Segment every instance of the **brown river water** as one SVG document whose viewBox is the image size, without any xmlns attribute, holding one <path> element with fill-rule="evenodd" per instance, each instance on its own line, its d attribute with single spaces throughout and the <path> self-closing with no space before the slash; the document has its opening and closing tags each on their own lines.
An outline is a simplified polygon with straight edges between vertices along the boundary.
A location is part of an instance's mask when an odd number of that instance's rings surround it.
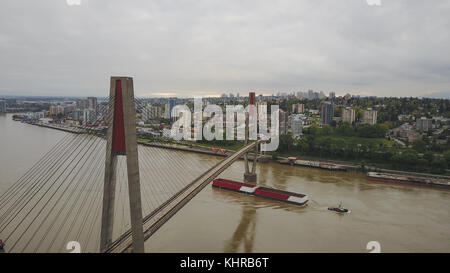
<svg viewBox="0 0 450 273">
<path fill-rule="evenodd" d="M 146 252 L 370 252 L 366 248 L 368 241 L 378 241 L 381 247 L 381 252 L 450 252 L 450 191 L 441 189 L 427 188 L 403 185 L 369 182 L 362 173 L 335 172 L 283 165 L 272 162 L 257 164 L 258 184 L 279 189 L 308 194 L 310 200 L 307 206 L 302 207 L 213 188 L 208 186 L 170 220 L 146 242 Z M 0 195 L 10 186 L 52 147 L 55 143 L 67 133 L 12 121 L 10 114 L 0 114 Z M 219 177 L 242 181 L 244 168 L 242 161 L 237 161 Z M 341 215 L 328 211 L 327 207 L 337 205 L 341 201 L 352 212 L 348 214 Z M 200 162 L 221 160 L 217 157 L 190 153 L 189 158 Z"/>
</svg>

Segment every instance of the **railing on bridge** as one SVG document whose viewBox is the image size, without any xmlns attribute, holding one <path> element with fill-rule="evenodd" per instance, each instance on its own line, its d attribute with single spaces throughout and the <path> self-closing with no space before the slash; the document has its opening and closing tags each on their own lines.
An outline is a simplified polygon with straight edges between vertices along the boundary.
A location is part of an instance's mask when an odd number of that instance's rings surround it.
<svg viewBox="0 0 450 273">
<path fill-rule="evenodd" d="M 183 207 L 216 177 L 237 160 L 249 151 L 262 142 L 263 141 L 256 141 L 245 146 L 211 168 L 197 178 L 164 203 L 157 209 L 145 217 L 143 223 L 145 241 L 152 235 L 165 223 Z M 111 245 L 105 252 L 111 253 L 124 252 L 129 251 L 132 246 L 131 229 L 121 236 L 114 242 Z"/>
<path fill-rule="evenodd" d="M 5 252 L 65 252 L 68 241 L 78 241 L 83 252 L 99 252 L 103 191 L 105 174 L 106 132 L 95 128 L 104 128 L 112 122 L 111 108 L 116 103 L 114 98 L 107 103 L 101 104 L 97 110 L 97 119 L 72 129 L 57 143 L 29 170 L 5 192 L 0 197 L 0 237 L 5 243 Z M 147 239 L 209 183 L 234 162 L 259 145 L 260 141 L 248 144 L 233 154 L 223 159 L 209 156 L 203 156 L 177 151 L 138 145 L 139 159 L 138 163 L 142 202 L 144 239 Z M 129 251 L 132 244 L 127 169 L 125 158 L 118 158 L 115 170 L 116 179 L 113 230 L 112 237 L 114 241 L 104 250 L 108 252 L 118 252 Z M 140 99 L 133 99 L 137 109 L 145 114 L 148 110 L 146 102 Z"/>
</svg>

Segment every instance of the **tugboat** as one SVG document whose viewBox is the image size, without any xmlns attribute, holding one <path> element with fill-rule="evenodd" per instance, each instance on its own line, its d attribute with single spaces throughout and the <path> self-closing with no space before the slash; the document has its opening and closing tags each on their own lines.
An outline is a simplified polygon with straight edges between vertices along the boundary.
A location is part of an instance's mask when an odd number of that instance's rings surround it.
<svg viewBox="0 0 450 273">
<path fill-rule="evenodd" d="M 338 207 L 332 207 L 328 208 L 328 210 L 333 211 L 340 213 L 347 213 L 350 211 L 342 206 L 342 202 L 341 201 Z"/>
</svg>

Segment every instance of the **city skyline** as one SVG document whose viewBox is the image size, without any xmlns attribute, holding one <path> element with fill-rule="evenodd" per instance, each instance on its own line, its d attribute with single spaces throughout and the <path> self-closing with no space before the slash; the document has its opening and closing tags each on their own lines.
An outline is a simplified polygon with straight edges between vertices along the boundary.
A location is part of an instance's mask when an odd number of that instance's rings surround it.
<svg viewBox="0 0 450 273">
<path fill-rule="evenodd" d="M 366 96 L 431 96 L 450 97 L 450 57 L 444 54 L 450 43 L 448 32 L 450 5 L 447 1 L 434 1 L 432 5 L 423 1 L 407 1 L 385 2 L 380 6 L 369 6 L 364 0 L 340 1 L 282 1 L 275 6 L 269 1 L 206 1 L 160 2 L 140 1 L 129 3 L 114 1 L 96 1 L 84 0 L 80 6 L 70 6 L 64 1 L 51 1 L 27 2 L 24 10 L 22 1 L 2 1 L 0 39 L 1 54 L 0 75 L 1 82 L 0 95 L 23 95 L 102 96 L 108 93 L 108 80 L 111 75 L 134 76 L 137 96 L 213 96 L 230 91 L 244 93 L 250 91 L 269 94 L 284 90 L 293 91 L 309 89 Z"/>
</svg>

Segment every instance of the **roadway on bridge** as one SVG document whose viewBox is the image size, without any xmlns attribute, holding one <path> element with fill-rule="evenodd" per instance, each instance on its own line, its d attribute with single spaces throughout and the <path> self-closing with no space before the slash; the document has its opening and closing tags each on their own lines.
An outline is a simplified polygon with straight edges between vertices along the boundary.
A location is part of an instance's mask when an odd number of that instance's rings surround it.
<svg viewBox="0 0 450 273">
<path fill-rule="evenodd" d="M 238 159 L 263 141 L 260 140 L 247 145 L 214 166 L 190 183 L 176 194 L 151 213 L 145 217 L 143 221 L 144 235 L 145 241 L 149 238 L 165 223 L 183 207 L 195 196 L 213 180 Z M 131 230 L 129 230 L 113 242 L 106 251 L 108 253 L 112 253 L 131 252 L 132 241 Z"/>
</svg>

